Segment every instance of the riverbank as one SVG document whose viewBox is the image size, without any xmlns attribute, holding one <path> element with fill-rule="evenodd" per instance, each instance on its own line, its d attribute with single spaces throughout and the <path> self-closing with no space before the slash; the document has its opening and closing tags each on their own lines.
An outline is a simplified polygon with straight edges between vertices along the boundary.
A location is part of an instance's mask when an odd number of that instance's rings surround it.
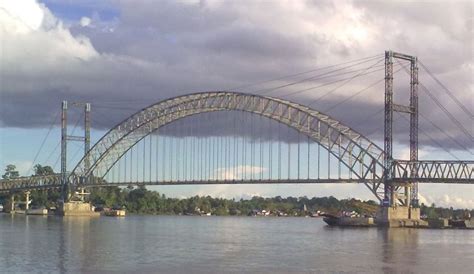
<svg viewBox="0 0 474 274">
<path fill-rule="evenodd" d="M 379 209 L 379 203 L 371 200 L 365 201 L 354 199 L 337 199 L 333 197 L 274 197 L 270 198 L 260 197 L 253 197 L 249 199 L 234 199 L 216 198 L 208 196 L 196 196 L 182 199 L 166 197 L 158 192 L 140 188 L 133 189 L 114 187 L 92 189 L 88 200 L 97 208 L 125 208 L 127 213 L 138 214 L 163 215 L 203 215 L 232 216 L 261 216 L 298 217 L 313 216 L 323 214 L 344 215 L 348 214 L 355 217 L 375 217 Z M 466 215 L 474 215 L 474 210 L 469 210 L 437 207 L 433 204 L 429 206 L 422 204 L 420 208 L 420 215 L 424 218 L 434 219 L 438 218 L 457 219 L 464 219 Z M 32 207 L 57 207 L 58 193 L 51 191 L 31 191 Z M 10 208 L 8 201 L 8 196 L 4 196 L 0 201 L 6 208 Z"/>
<path fill-rule="evenodd" d="M 0 249 L 0 265 L 5 273 L 108 273 L 112 272 L 133 273 L 341 273 L 468 273 L 474 268 L 472 252 L 474 248 L 473 231 L 464 230 L 406 229 L 372 229 L 368 228 L 344 229 L 326 226 L 320 218 L 270 217 L 218 217 L 129 215 L 124 218 L 83 218 L 51 216 L 11 216 L 0 214 L 0 233 L 4 235 Z"/>
</svg>

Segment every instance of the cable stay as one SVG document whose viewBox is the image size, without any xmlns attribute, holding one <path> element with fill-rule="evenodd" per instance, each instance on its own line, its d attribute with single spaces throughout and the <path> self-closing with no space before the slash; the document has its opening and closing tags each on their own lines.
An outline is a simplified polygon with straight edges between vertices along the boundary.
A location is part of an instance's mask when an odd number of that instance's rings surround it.
<svg viewBox="0 0 474 274">
<path fill-rule="evenodd" d="M 453 101 L 457 104 L 459 108 L 463 110 L 464 113 L 468 115 L 472 120 L 474 117 L 473 113 L 469 111 L 467 107 L 461 103 L 447 87 L 430 71 L 419 59 L 418 61 L 422 67 L 434 81 L 440 85 L 446 92 Z"/>
<path fill-rule="evenodd" d="M 310 73 L 325 70 L 330 68 L 334 68 L 339 66 L 353 63 L 365 60 L 372 60 L 376 58 L 382 57 L 384 55 L 378 54 L 377 55 L 369 56 L 370 57 L 361 58 L 337 64 L 323 67 L 317 67 L 317 68 L 293 74 L 286 75 L 275 78 L 254 83 L 247 84 L 230 88 L 229 90 L 233 90 L 238 91 L 238 90 L 254 86 L 257 86 L 268 83 L 285 79 L 294 77 L 299 76 Z"/>
<path fill-rule="evenodd" d="M 297 81 L 282 85 L 271 88 L 257 90 L 251 92 L 253 93 L 261 95 L 265 95 L 282 88 L 287 87 L 306 82 L 318 80 L 327 78 L 334 77 L 361 71 L 361 70 L 365 70 L 368 68 L 363 68 L 347 72 L 342 72 L 337 74 L 333 74 L 333 73 L 343 71 L 348 68 L 365 63 L 369 61 L 372 61 L 372 58 L 371 60 L 365 61 L 364 62 L 345 67 L 336 69 L 303 79 Z M 373 64 L 372 66 L 369 66 L 369 68 L 373 68 Z M 338 81 L 343 81 L 346 79 L 342 79 Z M 384 59 L 380 59 L 380 61 L 382 60 Z"/>
<path fill-rule="evenodd" d="M 422 118 L 427 121 L 441 132 L 447 137 L 455 143 L 462 149 L 468 152 L 472 155 L 474 155 L 467 147 L 463 145 L 457 140 L 436 124 L 428 118 L 426 117 L 421 113 L 419 113 Z"/>
<path fill-rule="evenodd" d="M 327 96 L 331 94 L 340 88 L 344 86 L 350 82 L 354 79 L 358 77 L 372 73 L 378 71 L 383 70 L 381 69 L 376 70 L 368 71 L 382 61 L 384 60 L 382 59 L 378 61 L 371 66 L 366 68 L 365 70 L 349 78 L 344 79 L 342 84 L 323 94 L 317 98 L 307 104 L 307 106 L 311 106 L 318 101 Z"/>
<path fill-rule="evenodd" d="M 333 105 L 322 111 L 323 113 L 327 113 L 333 109 L 351 100 L 361 94 L 365 92 L 379 84 L 383 82 L 384 82 L 385 79 L 381 79 L 374 82 L 368 86 L 358 91 L 352 95 L 337 103 Z M 400 71 L 402 69 L 400 68 L 394 72 L 394 75 Z"/>
<path fill-rule="evenodd" d="M 438 99 L 420 82 L 419 85 L 422 89 L 428 96 L 445 114 L 451 121 L 452 122 L 472 141 L 474 138 L 458 119 L 456 119 L 452 113 L 448 111 Z M 411 74 L 410 73 L 405 67 L 405 72 L 409 75 Z M 399 62 L 398 59 L 397 62 Z"/>
<path fill-rule="evenodd" d="M 314 86 L 307 88 L 291 92 L 286 94 L 280 95 L 278 96 L 281 97 L 287 97 L 293 95 L 303 93 L 312 90 L 327 86 L 329 86 L 333 84 L 345 81 L 350 79 L 354 79 L 358 77 L 371 74 L 375 72 L 383 70 L 383 68 L 381 69 L 374 70 L 361 74 L 360 74 L 356 77 L 353 76 L 344 78 L 342 79 L 336 80 L 329 82 L 327 82 L 317 86 Z"/>
<path fill-rule="evenodd" d="M 29 169 L 28 168 L 28 173 L 30 173 L 35 164 L 38 157 L 42 150 L 45 143 L 53 128 L 56 123 L 59 116 L 59 111 L 57 111 L 53 120 L 50 125 L 47 133 L 42 141 L 42 142 L 38 151 L 35 156 Z"/>
<path fill-rule="evenodd" d="M 355 64 L 348 66 L 332 70 L 299 80 L 282 85 L 277 86 L 275 87 L 263 89 L 252 91 L 252 93 L 263 95 L 265 95 L 282 88 L 291 86 L 307 82 L 319 80 L 327 78 L 335 77 L 360 71 L 365 69 L 367 68 L 354 69 L 356 70 L 348 71 L 343 71 L 345 70 L 352 67 L 357 66 L 361 64 L 366 63 L 373 60 L 373 59 L 366 61 Z M 340 72 L 338 73 L 335 72 Z"/>
<path fill-rule="evenodd" d="M 456 155 L 451 152 L 440 143 L 433 138 L 421 128 L 419 128 L 419 131 L 432 142 L 436 144 L 439 148 L 443 149 L 446 153 L 450 154 L 454 159 L 459 160 L 460 160 Z M 409 119 L 405 117 L 405 116 L 400 113 L 397 112 L 396 114 L 400 117 L 402 117 L 405 121 L 409 122 Z"/>
</svg>

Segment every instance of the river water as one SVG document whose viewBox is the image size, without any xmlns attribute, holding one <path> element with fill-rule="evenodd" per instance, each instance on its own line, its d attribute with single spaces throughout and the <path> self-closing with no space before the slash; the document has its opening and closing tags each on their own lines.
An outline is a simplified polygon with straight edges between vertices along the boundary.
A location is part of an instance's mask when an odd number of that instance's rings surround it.
<svg viewBox="0 0 474 274">
<path fill-rule="evenodd" d="M 78 217 L 32 216 L 0 214 L 0 273 L 200 273 L 473 273 L 474 265 L 474 230 L 429 230 L 365 228 L 347 229 L 326 227 L 321 218 L 234 217 L 152 216 L 128 216 L 124 218 L 103 217 L 97 218 Z"/>
</svg>

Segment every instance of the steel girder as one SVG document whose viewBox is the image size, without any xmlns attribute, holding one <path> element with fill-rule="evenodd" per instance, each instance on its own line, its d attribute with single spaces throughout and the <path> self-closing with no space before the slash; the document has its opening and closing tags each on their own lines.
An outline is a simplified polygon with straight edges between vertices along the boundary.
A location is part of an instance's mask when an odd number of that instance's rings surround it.
<svg viewBox="0 0 474 274">
<path fill-rule="evenodd" d="M 38 176 L 22 177 L 11 179 L 4 179 L 0 180 L 0 192 L 7 192 L 20 190 L 39 189 L 45 189 L 56 188 L 61 186 L 61 174 L 53 174 L 55 175 Z"/>
<path fill-rule="evenodd" d="M 189 116 L 207 112 L 220 111 L 244 111 L 260 115 L 277 121 L 295 129 L 318 143 L 343 163 L 359 180 L 379 180 L 376 184 L 369 187 L 375 195 L 383 176 L 383 150 L 362 135 L 329 116 L 299 104 L 275 98 L 234 92 L 217 91 L 191 94 L 177 97 L 162 101 L 148 107 L 136 113 L 113 128 L 99 140 L 84 158 L 78 164 L 73 171 L 73 178 L 89 178 L 96 177 L 103 178 L 111 167 L 132 147 L 143 138 L 165 125 Z M 90 169 L 85 169 L 85 159 L 90 159 L 91 165 Z M 76 184 L 81 182 L 74 181 L 71 183 Z"/>
<path fill-rule="evenodd" d="M 95 177 L 88 180 L 86 185 L 82 183 L 83 178 L 73 175 L 69 178 L 82 187 L 130 186 L 131 185 L 141 186 L 152 185 L 203 185 L 226 184 L 230 185 L 249 184 L 321 184 L 334 183 L 338 184 L 357 183 L 377 184 L 380 180 L 360 179 L 274 179 L 270 180 L 266 179 L 260 180 L 229 180 L 189 181 L 156 181 L 134 182 L 120 182 L 118 183 L 108 182 L 100 178 Z M 27 190 L 42 189 L 52 189 L 61 187 L 61 174 L 42 176 L 23 177 L 12 179 L 4 179 L 0 180 L 0 193 L 8 193 Z M 440 178 L 439 172 L 433 171 L 436 169 L 435 165 L 444 166 L 443 162 L 436 162 L 426 163 L 426 169 L 431 170 L 431 172 L 422 173 L 418 178 L 414 179 L 407 177 L 393 178 L 392 182 L 401 184 L 414 181 L 418 183 L 432 183 L 455 184 L 474 184 L 472 168 L 472 162 L 468 163 L 471 172 L 460 171 L 459 174 L 464 174 L 470 176 L 467 178 L 463 175 L 459 178 Z M 446 175 L 453 174 L 458 170 L 455 166 L 465 170 L 462 163 L 457 163 L 452 163 L 451 171 L 448 171 L 449 167 L 445 167 L 444 171 Z M 394 174 L 400 174 L 398 171 Z"/>
<path fill-rule="evenodd" d="M 103 178 L 114 164 L 132 147 L 143 138 L 165 125 L 189 116 L 207 112 L 220 111 L 244 111 L 260 115 L 277 121 L 293 128 L 317 142 L 335 156 L 355 174 L 357 178 L 351 179 L 308 180 L 222 181 L 156 182 L 144 182 L 140 185 L 181 184 L 199 184 L 302 183 L 324 183 L 351 182 L 364 183 L 380 199 L 379 187 L 382 182 L 384 171 L 383 162 L 384 152 L 376 145 L 360 134 L 328 116 L 310 108 L 294 103 L 279 99 L 233 92 L 207 92 L 187 95 L 169 99 L 155 104 L 136 113 L 112 129 L 100 139 L 83 159 L 78 164 L 69 177 L 70 182 L 77 186 L 90 186 L 123 185 L 128 183 L 117 184 L 106 182 Z M 473 183 L 474 161 L 408 161 L 394 160 L 390 167 L 393 175 L 392 182 L 448 183 Z M 5 192 L 30 189 L 37 189 L 56 188 L 61 186 L 60 174 L 55 175 L 24 177 L 14 179 L 0 180 L 0 192 Z M 91 167 L 86 169 L 86 157 L 90 157 Z"/>
<path fill-rule="evenodd" d="M 392 163 L 391 168 L 394 182 L 404 182 L 408 181 L 417 182 L 441 182 L 448 181 L 451 183 L 473 183 L 474 167 L 474 161 L 417 161 L 395 160 Z"/>
</svg>

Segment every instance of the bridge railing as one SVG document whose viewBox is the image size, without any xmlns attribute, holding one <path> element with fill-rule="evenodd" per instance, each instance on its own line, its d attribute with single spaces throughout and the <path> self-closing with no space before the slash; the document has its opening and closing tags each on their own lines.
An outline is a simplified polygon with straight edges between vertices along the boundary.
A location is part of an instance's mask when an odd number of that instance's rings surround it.
<svg viewBox="0 0 474 274">
<path fill-rule="evenodd" d="M 54 175 L 38 176 L 20 177 L 12 179 L 0 179 L 0 192 L 6 192 L 14 190 L 30 189 L 53 188 L 61 186 L 61 174 L 52 174 Z"/>
<path fill-rule="evenodd" d="M 391 168 L 393 180 L 398 181 L 429 182 L 465 183 L 474 183 L 474 161 L 419 161 L 397 160 L 393 160 Z"/>
<path fill-rule="evenodd" d="M 406 182 L 435 183 L 470 184 L 474 184 L 474 161 L 418 161 L 414 162 L 403 160 L 394 160 L 391 167 L 393 177 L 393 181 Z M 0 192 L 5 192 L 38 189 L 44 189 L 57 188 L 61 186 L 61 178 L 60 174 L 53 174 L 55 175 L 39 176 L 21 177 L 13 179 L 0 179 Z M 107 182 L 100 178 L 90 178 L 86 180 L 82 177 L 71 174 L 69 178 L 71 184 L 78 186 L 82 185 L 90 186 L 118 185 L 111 182 Z M 143 185 L 150 184 L 195 184 L 203 182 L 183 182 L 155 182 L 151 183 L 143 182 Z M 277 180 L 270 180 L 264 183 L 278 183 Z M 358 182 L 362 183 L 367 180 L 353 180 L 349 182 Z M 318 180 L 311 180 L 311 183 L 317 183 Z M 212 182 L 215 183 L 231 183 L 233 182 Z M 245 183 L 254 183 L 258 184 L 260 182 L 242 182 Z M 243 183 L 239 181 L 234 183 Z"/>
</svg>

